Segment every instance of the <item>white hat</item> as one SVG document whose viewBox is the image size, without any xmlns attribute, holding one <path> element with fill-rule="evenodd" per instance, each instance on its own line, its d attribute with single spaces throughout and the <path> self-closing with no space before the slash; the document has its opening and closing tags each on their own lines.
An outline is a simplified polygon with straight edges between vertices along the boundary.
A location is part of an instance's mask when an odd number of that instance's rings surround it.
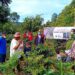
<svg viewBox="0 0 75 75">
<path fill-rule="evenodd" d="M 16 32 L 14 35 L 14 37 L 20 37 L 20 32 Z"/>
</svg>

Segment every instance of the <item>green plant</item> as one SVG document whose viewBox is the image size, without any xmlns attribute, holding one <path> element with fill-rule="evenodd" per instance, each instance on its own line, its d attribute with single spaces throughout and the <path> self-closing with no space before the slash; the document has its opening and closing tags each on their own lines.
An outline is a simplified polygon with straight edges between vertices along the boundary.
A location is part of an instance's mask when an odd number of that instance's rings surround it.
<svg viewBox="0 0 75 75">
<path fill-rule="evenodd" d="M 70 49 L 72 47 L 73 39 L 71 39 L 67 41 L 66 46 L 66 50 Z"/>
<path fill-rule="evenodd" d="M 57 62 L 53 65 L 55 65 L 56 71 L 57 73 L 58 71 L 59 75 L 74 75 L 74 73 L 72 69 L 71 68 L 74 63 L 72 62 L 67 62 L 63 63 L 62 61 L 58 62 Z"/>
<path fill-rule="evenodd" d="M 14 75 L 13 69 L 17 66 L 19 58 L 18 60 L 18 56 L 21 54 L 22 56 L 23 53 L 18 52 L 14 54 L 9 60 L 2 64 L 0 64 L 0 72 L 4 73 L 2 74 L 5 75 L 10 75 L 8 74 L 13 75 Z"/>
<path fill-rule="evenodd" d="M 17 67 L 18 63 L 18 55 L 22 54 L 21 55 L 23 56 L 24 60 L 23 59 L 24 63 L 24 66 L 20 69 L 25 73 L 23 74 L 30 75 L 74 75 L 74 71 L 70 68 L 74 65 L 73 61 L 72 63 L 68 62 L 57 61 L 55 57 L 55 52 L 49 49 L 49 46 L 47 46 L 41 45 L 37 46 L 37 48 L 33 45 L 32 44 L 32 49 L 29 53 L 28 51 L 28 56 L 24 55 L 24 53 L 20 53 L 19 51 L 19 53 L 15 53 L 9 60 L 2 64 L 0 64 L 0 71 L 5 75 L 10 75 L 8 74 L 13 75 L 15 75 L 13 71 L 14 68 Z M 52 51 L 53 55 L 51 56 L 50 54 Z"/>
</svg>

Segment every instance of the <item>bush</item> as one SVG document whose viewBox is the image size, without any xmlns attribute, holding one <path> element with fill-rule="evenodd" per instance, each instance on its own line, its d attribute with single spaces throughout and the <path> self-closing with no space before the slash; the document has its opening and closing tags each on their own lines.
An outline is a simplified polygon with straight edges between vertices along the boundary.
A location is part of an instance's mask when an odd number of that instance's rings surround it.
<svg viewBox="0 0 75 75">
<path fill-rule="evenodd" d="M 70 49 L 72 46 L 73 40 L 71 39 L 67 41 L 66 46 L 66 50 Z"/>
<path fill-rule="evenodd" d="M 53 50 L 53 53 L 52 50 L 50 50 L 48 46 L 40 45 L 36 48 L 33 46 L 31 51 L 29 53 L 28 51 L 28 56 L 24 55 L 24 53 L 21 53 L 19 52 L 14 54 L 13 57 L 12 56 L 9 60 L 2 64 L 0 64 L 0 70 L 3 74 L 4 75 L 15 75 L 13 71 L 14 68 L 17 67 L 19 58 L 18 59 L 19 54 L 21 54 L 23 57 L 24 64 L 24 65 L 18 68 L 20 68 L 20 69 L 24 74 L 29 75 L 64 75 L 62 74 L 66 75 L 70 75 L 73 74 L 74 75 L 73 72 L 73 70 L 71 70 L 72 65 L 74 65 L 74 63 L 63 63 L 61 60 L 60 62 L 54 59 L 55 56 L 53 55 L 55 54 Z M 19 66 L 22 64 L 23 64 L 23 63 L 20 63 L 19 62 Z M 66 71 L 65 69 L 66 67 Z"/>
<path fill-rule="evenodd" d="M 9 60 L 2 64 L 0 64 L 0 72 L 4 73 L 2 74 L 4 75 L 8 75 L 11 74 L 9 75 L 14 75 L 13 69 L 17 66 L 18 62 L 18 55 L 23 53 L 17 52 L 19 53 L 15 53 Z"/>
</svg>

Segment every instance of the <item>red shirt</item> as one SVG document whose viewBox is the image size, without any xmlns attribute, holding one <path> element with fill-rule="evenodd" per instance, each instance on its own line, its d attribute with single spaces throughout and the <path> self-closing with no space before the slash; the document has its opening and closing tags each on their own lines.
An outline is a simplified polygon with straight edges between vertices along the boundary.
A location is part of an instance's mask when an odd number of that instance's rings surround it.
<svg viewBox="0 0 75 75">
<path fill-rule="evenodd" d="M 27 36 L 25 32 L 23 35 L 23 38 L 26 38 Z"/>
<path fill-rule="evenodd" d="M 28 40 L 31 41 L 33 40 L 33 37 L 32 32 L 28 32 Z"/>
<path fill-rule="evenodd" d="M 28 40 L 31 41 L 33 40 L 33 36 L 32 35 L 28 35 Z"/>
</svg>

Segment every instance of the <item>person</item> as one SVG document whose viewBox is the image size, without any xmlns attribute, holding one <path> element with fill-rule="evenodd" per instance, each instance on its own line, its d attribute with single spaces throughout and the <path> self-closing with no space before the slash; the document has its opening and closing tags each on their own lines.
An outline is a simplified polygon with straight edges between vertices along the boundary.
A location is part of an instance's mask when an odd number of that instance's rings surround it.
<svg viewBox="0 0 75 75">
<path fill-rule="evenodd" d="M 33 36 L 32 32 L 29 31 L 28 33 L 28 37 L 27 35 L 29 41 L 32 41 L 33 40 Z"/>
<path fill-rule="evenodd" d="M 23 37 L 23 38 L 26 42 L 27 40 L 31 42 L 33 41 L 33 36 L 32 32 L 28 31 L 29 32 L 24 32 Z"/>
<path fill-rule="evenodd" d="M 61 52 L 58 52 L 57 55 L 57 60 L 61 60 L 67 62 L 74 60 L 75 60 L 75 40 L 72 44 L 72 45 L 71 49 L 67 50 L 65 50 L 65 53 Z M 63 58 L 64 58 L 64 59 L 63 60 Z"/>
<path fill-rule="evenodd" d="M 26 56 L 28 56 L 28 52 L 31 51 L 31 46 L 33 39 L 32 32 L 28 32 L 26 35 L 26 39 L 23 35 L 24 43 L 24 52 Z"/>
<path fill-rule="evenodd" d="M 72 46 L 70 50 L 66 50 L 65 52 L 68 57 L 68 58 L 72 58 L 75 59 L 75 39 L 72 44 Z M 67 58 L 67 60 L 68 60 L 68 59 Z"/>
<path fill-rule="evenodd" d="M 75 60 L 75 29 L 72 29 L 71 32 L 71 39 L 73 39 L 74 40 L 72 44 L 71 49 L 67 50 L 65 50 L 65 53 L 67 57 L 66 61 L 68 61 Z"/>
<path fill-rule="evenodd" d="M 16 32 L 14 35 L 14 37 L 11 42 L 10 49 L 10 57 L 12 57 L 14 53 L 18 51 L 22 51 L 23 49 L 23 42 L 20 38 L 20 32 Z"/>
<path fill-rule="evenodd" d="M 41 34 L 41 41 L 43 45 L 45 43 L 45 39 L 46 39 L 43 31 Z"/>
<path fill-rule="evenodd" d="M 21 37 L 20 32 L 16 32 L 14 35 L 14 37 L 11 42 L 10 47 L 10 57 L 11 57 L 17 52 L 23 51 L 23 46 L 24 48 L 23 42 L 20 37 Z M 23 61 L 23 56 L 22 55 L 18 55 L 18 62 L 17 67 L 16 67 L 13 69 L 16 74 L 20 75 L 21 70 L 20 66 L 20 62 Z"/>
<path fill-rule="evenodd" d="M 4 32 L 2 32 L 2 36 L 0 38 L 0 63 L 1 63 L 5 62 L 6 56 L 6 49 L 7 51 L 6 45 L 7 41 L 6 43 L 6 33 Z"/>
<path fill-rule="evenodd" d="M 25 40 L 27 37 L 27 36 L 26 32 L 24 32 L 23 37 Z"/>
<path fill-rule="evenodd" d="M 39 32 L 38 32 L 36 37 L 35 35 L 35 42 L 34 42 L 36 46 L 39 46 L 37 45 L 42 44 L 42 39 L 41 32 Z"/>
<path fill-rule="evenodd" d="M 72 45 L 71 49 L 67 50 L 65 50 L 65 53 L 60 52 L 58 56 L 58 58 L 61 58 L 62 60 L 62 57 L 66 57 L 65 61 L 67 62 L 70 61 L 75 60 L 75 39 L 72 44 Z"/>
<path fill-rule="evenodd" d="M 38 46 L 40 44 L 44 45 L 45 43 L 46 38 L 45 37 L 44 32 L 39 30 L 37 34 L 37 36 L 35 36 L 35 45 Z"/>
</svg>

